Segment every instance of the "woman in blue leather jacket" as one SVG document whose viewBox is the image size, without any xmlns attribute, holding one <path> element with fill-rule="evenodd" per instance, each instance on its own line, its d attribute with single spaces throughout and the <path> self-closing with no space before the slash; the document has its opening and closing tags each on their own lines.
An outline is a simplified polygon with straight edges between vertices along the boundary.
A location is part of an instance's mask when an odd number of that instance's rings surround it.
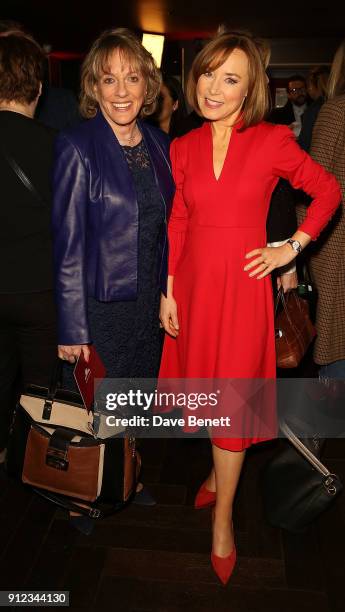
<svg viewBox="0 0 345 612">
<path fill-rule="evenodd" d="M 169 158 L 169 139 L 166 134 L 141 120 L 154 111 L 162 79 L 151 55 L 132 32 L 121 28 L 104 32 L 93 44 L 83 64 L 81 90 L 81 113 L 87 120 L 58 136 L 55 151 L 53 225 L 55 284 L 58 319 L 59 356 L 72 364 L 81 353 L 88 359 L 90 342 L 94 344 L 106 368 L 108 378 L 154 378 L 157 374 L 160 356 L 159 301 L 161 291 L 165 292 L 167 271 L 167 246 L 166 223 L 174 190 Z"/>
</svg>

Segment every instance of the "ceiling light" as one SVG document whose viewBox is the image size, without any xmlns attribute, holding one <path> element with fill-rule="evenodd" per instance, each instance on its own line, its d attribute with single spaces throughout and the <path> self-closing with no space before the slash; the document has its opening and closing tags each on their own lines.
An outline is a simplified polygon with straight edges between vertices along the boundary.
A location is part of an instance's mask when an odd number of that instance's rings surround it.
<svg viewBox="0 0 345 612">
<path fill-rule="evenodd" d="M 143 33 L 142 39 L 142 43 L 145 48 L 151 53 L 155 61 L 158 68 L 162 67 L 161 66 L 163 52 L 164 42 L 164 35 L 153 34 L 147 33 Z"/>
</svg>

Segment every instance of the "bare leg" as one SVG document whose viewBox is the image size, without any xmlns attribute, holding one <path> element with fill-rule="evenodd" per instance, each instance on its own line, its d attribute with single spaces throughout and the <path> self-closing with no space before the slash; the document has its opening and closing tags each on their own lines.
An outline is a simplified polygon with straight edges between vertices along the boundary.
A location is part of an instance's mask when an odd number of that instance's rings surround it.
<svg viewBox="0 0 345 612">
<path fill-rule="evenodd" d="M 220 557 L 225 557 L 230 554 L 234 546 L 234 538 L 232 522 L 232 515 L 233 503 L 241 471 L 245 455 L 245 451 L 236 452 L 222 449 L 213 444 L 212 446 L 217 494 L 214 516 L 213 531 L 213 553 Z"/>
<path fill-rule="evenodd" d="M 217 491 L 216 490 L 216 480 L 214 467 L 212 467 L 212 469 L 204 484 L 205 484 L 207 490 L 213 492 Z M 211 441 L 212 435 L 212 428 L 207 428 L 209 435 Z"/>
</svg>

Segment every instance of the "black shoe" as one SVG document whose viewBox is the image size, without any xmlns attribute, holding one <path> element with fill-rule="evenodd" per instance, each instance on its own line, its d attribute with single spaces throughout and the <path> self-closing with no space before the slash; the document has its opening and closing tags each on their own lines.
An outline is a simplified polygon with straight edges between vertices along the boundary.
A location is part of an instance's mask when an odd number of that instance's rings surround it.
<svg viewBox="0 0 345 612">
<path fill-rule="evenodd" d="M 95 521 L 87 516 L 82 515 L 80 516 L 70 516 L 70 524 L 76 529 L 85 535 L 91 535 L 94 529 L 95 525 Z"/>
<path fill-rule="evenodd" d="M 135 493 L 133 500 L 133 503 L 137 505 L 150 506 L 156 505 L 157 503 L 156 501 L 150 493 L 144 486 L 140 491 Z"/>
</svg>

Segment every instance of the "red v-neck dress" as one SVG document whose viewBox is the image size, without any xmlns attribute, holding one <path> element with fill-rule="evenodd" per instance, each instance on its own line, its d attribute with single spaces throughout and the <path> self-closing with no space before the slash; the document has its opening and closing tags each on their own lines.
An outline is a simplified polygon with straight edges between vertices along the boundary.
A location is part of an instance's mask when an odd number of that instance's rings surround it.
<svg viewBox="0 0 345 612">
<path fill-rule="evenodd" d="M 340 203 L 339 188 L 335 178 L 309 157 L 297 144 L 293 134 L 289 128 L 264 122 L 240 132 L 240 126 L 233 129 L 225 161 L 219 179 L 215 178 L 213 167 L 213 150 L 211 124 L 206 122 L 203 126 L 174 141 L 170 147 L 176 190 L 169 226 L 169 274 L 174 276 L 174 297 L 177 303 L 180 331 L 176 340 L 166 333 L 159 378 L 274 378 L 276 374 L 273 306 L 271 280 L 269 276 L 261 280 L 249 277 L 243 269 L 246 264 L 245 254 L 254 249 L 266 246 L 266 221 L 271 195 L 279 177 L 287 178 L 295 188 L 302 188 L 314 198 L 305 221 L 299 228 L 315 239 Z M 219 438 L 213 440 L 216 445 L 231 450 L 239 450 L 263 439 L 260 435 L 243 439 Z"/>
</svg>

